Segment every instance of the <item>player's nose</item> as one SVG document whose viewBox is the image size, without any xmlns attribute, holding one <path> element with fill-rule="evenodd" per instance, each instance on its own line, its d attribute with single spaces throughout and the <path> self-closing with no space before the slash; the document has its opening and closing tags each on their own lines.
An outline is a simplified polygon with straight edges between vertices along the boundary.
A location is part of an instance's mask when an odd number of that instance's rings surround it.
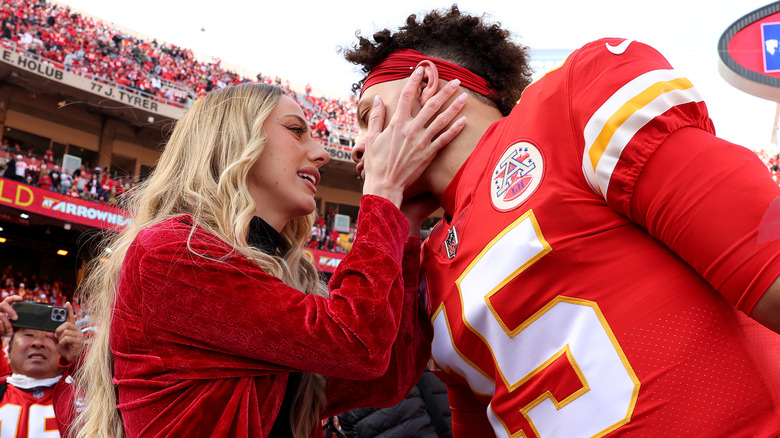
<svg viewBox="0 0 780 438">
<path fill-rule="evenodd" d="M 351 152 L 351 156 L 352 160 L 356 163 L 360 163 L 362 161 L 365 150 L 365 143 L 359 139 L 358 140 L 353 147 Z"/>
</svg>

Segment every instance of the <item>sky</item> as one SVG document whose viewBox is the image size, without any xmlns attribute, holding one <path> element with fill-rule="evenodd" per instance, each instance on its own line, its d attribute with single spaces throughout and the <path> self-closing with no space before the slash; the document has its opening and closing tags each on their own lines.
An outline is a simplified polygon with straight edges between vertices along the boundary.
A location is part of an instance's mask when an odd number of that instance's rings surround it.
<svg viewBox="0 0 780 438">
<path fill-rule="evenodd" d="M 337 49 L 354 44 L 357 30 L 366 37 L 383 28 L 396 29 L 412 12 L 421 15 L 432 9 L 448 8 L 454 2 L 425 0 L 392 0 L 386 3 L 370 1 L 300 0 L 294 2 L 258 0 L 134 0 L 130 2 L 110 0 L 57 0 L 67 5 L 133 31 L 188 48 L 203 56 L 213 56 L 242 69 L 239 73 L 253 76 L 258 73 L 281 77 L 295 84 L 311 84 L 315 93 L 346 96 L 360 76 L 355 67 L 344 60 Z M 742 92 L 725 81 L 718 72 L 717 42 L 726 29 L 741 17 L 771 2 L 750 0 L 658 0 L 641 2 L 632 0 L 465 0 L 456 2 L 462 12 L 481 15 L 511 31 L 515 41 L 536 50 L 572 50 L 592 40 L 604 37 L 622 37 L 648 43 L 665 55 L 674 68 L 684 73 L 703 94 L 719 136 L 752 149 L 775 148 L 770 142 L 777 104 Z"/>
</svg>

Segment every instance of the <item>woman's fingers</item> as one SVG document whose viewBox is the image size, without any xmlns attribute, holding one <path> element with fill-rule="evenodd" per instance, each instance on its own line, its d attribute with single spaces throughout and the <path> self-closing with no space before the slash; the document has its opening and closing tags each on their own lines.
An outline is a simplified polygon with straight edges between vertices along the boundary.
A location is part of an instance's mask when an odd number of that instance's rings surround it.
<svg viewBox="0 0 780 438">
<path fill-rule="evenodd" d="M 467 97 L 466 93 L 453 100 L 452 96 L 459 90 L 460 81 L 456 79 L 449 82 L 442 87 L 436 88 L 434 96 L 426 97 L 427 87 L 421 88 L 424 70 L 419 66 L 402 88 L 395 110 L 385 127 L 387 112 L 383 101 L 377 95 L 374 99 L 366 129 L 361 135 L 363 170 L 365 174 L 364 185 L 364 192 L 384 196 L 400 206 L 403 191 L 420 178 L 440 149 L 449 143 L 461 132 L 465 125 L 465 118 L 452 123 L 465 105 Z"/>
<path fill-rule="evenodd" d="M 379 96 L 380 95 L 375 95 L 371 112 L 368 122 L 366 143 L 369 143 L 381 133 L 384 127 L 385 113 L 385 109 L 384 104 Z"/>
<path fill-rule="evenodd" d="M 433 120 L 426 130 L 425 142 L 426 141 L 431 143 L 431 151 L 434 155 L 443 147 L 455 138 L 464 128 L 466 119 L 462 117 L 454 123 L 450 124 L 460 112 L 465 104 L 468 95 L 464 92 Z"/>
<path fill-rule="evenodd" d="M 440 149 L 451 141 L 462 129 L 463 125 L 454 124 L 449 126 L 465 105 L 467 98 L 467 93 L 463 93 L 442 110 L 445 104 L 458 89 L 460 81 L 456 79 L 450 82 L 436 93 L 432 98 L 428 99 L 416 116 L 410 116 L 406 124 L 403 128 L 403 133 L 407 140 L 402 146 L 405 153 L 412 153 L 435 154 Z M 443 137 L 440 137 L 444 130 L 449 134 Z M 434 138 L 438 138 L 436 142 L 432 142 Z M 394 119 L 399 112 L 394 113 Z M 428 149 L 429 145 L 434 147 Z"/>
<path fill-rule="evenodd" d="M 397 105 L 396 110 L 393 116 L 393 120 L 403 117 L 407 118 L 411 117 L 411 112 L 412 104 L 417 94 L 418 87 L 422 82 L 424 69 L 420 66 L 418 66 L 402 89 Z"/>
<path fill-rule="evenodd" d="M 457 99 L 450 104 L 445 111 L 439 112 L 460 87 L 460 80 L 454 79 L 441 88 L 437 92 L 434 96 L 427 100 L 419 113 L 416 117 L 418 121 L 429 127 L 426 129 L 432 132 L 432 136 L 438 133 L 443 127 L 447 125 L 462 108 L 465 103 L 465 92 L 461 96 L 462 100 Z M 438 119 L 443 120 L 443 123 L 429 124 L 430 120 L 434 116 Z M 453 107 L 457 109 L 453 112 L 451 111 Z"/>
<path fill-rule="evenodd" d="M 466 118 L 467 117 L 463 116 L 445 131 L 434 140 L 431 143 L 430 151 L 435 155 L 442 148 L 448 144 L 462 131 L 465 126 Z"/>
</svg>

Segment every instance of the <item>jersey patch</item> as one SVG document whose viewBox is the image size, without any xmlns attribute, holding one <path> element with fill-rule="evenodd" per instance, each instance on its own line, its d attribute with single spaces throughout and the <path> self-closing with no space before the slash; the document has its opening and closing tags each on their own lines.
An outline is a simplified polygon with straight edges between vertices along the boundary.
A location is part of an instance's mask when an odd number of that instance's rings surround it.
<svg viewBox="0 0 780 438">
<path fill-rule="evenodd" d="M 450 259 L 454 258 L 457 252 L 458 240 L 457 232 L 454 226 L 448 231 L 448 235 L 445 241 L 445 247 L 447 254 L 448 258 Z"/>
<path fill-rule="evenodd" d="M 498 161 L 492 174 L 491 199 L 493 206 L 500 211 L 508 211 L 517 207 L 530 197 L 540 184 L 544 173 L 544 165 L 541 153 L 535 145 L 525 141 L 521 141 L 510 145 Z"/>
</svg>

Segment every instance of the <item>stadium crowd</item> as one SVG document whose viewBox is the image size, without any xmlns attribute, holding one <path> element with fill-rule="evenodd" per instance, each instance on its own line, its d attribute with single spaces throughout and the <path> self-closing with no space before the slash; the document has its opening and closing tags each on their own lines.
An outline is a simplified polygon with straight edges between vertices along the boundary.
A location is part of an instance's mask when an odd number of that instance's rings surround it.
<svg viewBox="0 0 780 438">
<path fill-rule="evenodd" d="M 61 160 L 55 158 L 50 148 L 43 156 L 35 154 L 31 148 L 25 152 L 19 143 L 3 139 L 0 143 L 0 176 L 68 196 L 120 207 L 126 193 L 137 185 L 138 180 L 132 177 L 118 175 L 100 167 L 93 167 L 87 162 L 75 170 L 61 169 Z M 349 252 L 356 228 L 353 223 L 350 233 L 340 233 L 334 229 L 333 218 L 334 211 L 329 210 L 325 217 L 319 217 L 313 227 L 307 244 L 310 248 L 342 253 Z"/>
<path fill-rule="evenodd" d="M 259 82 L 274 83 L 285 89 L 302 104 L 306 115 L 323 140 L 335 142 L 329 135 L 334 132 L 342 138 L 353 139 L 356 133 L 356 103 L 354 98 L 336 99 L 311 96 L 308 83 L 302 96 L 291 88 L 289 82 L 258 73 L 255 78 L 246 78 L 222 66 L 221 60 L 214 58 L 204 61 L 198 60 L 191 50 L 153 39 L 150 41 L 122 31 L 115 26 L 73 11 L 68 7 L 43 1 L 3 0 L 0 7 L 1 37 L 6 47 L 36 55 L 72 72 L 171 105 L 186 107 L 213 89 L 245 82 Z"/>
<path fill-rule="evenodd" d="M 778 182 L 778 178 L 780 178 L 780 150 L 776 149 L 758 149 L 754 151 L 761 159 L 767 166 L 775 182 Z"/>
<path fill-rule="evenodd" d="M 106 170 L 97 167 L 91 168 L 88 162 L 77 169 L 72 170 L 60 168 L 59 160 L 55 160 L 50 148 L 44 156 L 37 155 L 31 149 L 24 153 L 18 143 L 11 144 L 8 139 L 4 139 L 0 145 L 0 165 L 1 175 L 6 178 L 70 196 L 99 202 L 104 204 L 119 205 L 126 191 L 135 186 L 136 180 L 130 177 L 112 175 Z"/>
<path fill-rule="evenodd" d="M 35 273 L 25 273 L 16 269 L 11 265 L 6 266 L 0 275 L 0 299 L 3 299 L 10 295 L 17 295 L 22 297 L 26 301 L 31 302 L 53 304 L 59 306 L 63 306 L 65 302 L 72 299 L 74 294 L 75 285 L 69 284 L 61 280 L 53 279 L 46 277 L 39 278 Z"/>
</svg>

